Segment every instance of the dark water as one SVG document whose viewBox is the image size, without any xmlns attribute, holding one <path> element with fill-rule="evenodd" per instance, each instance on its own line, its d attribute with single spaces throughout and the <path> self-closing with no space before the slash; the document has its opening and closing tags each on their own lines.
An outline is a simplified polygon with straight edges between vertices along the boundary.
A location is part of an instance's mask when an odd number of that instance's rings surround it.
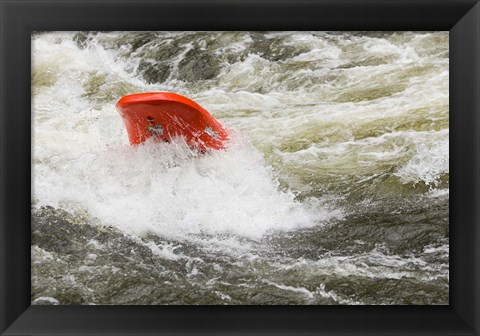
<svg viewBox="0 0 480 336">
<path fill-rule="evenodd" d="M 449 208 L 448 33 L 360 33 L 310 32 L 292 33 L 127 33 L 72 33 L 39 34 L 32 37 L 33 132 L 32 269 L 32 300 L 34 304 L 448 304 L 449 280 Z M 226 151 L 194 157 L 181 142 L 130 147 L 121 120 L 113 105 L 124 94 L 151 91 L 174 91 L 194 99 L 232 131 L 232 146 Z"/>
</svg>

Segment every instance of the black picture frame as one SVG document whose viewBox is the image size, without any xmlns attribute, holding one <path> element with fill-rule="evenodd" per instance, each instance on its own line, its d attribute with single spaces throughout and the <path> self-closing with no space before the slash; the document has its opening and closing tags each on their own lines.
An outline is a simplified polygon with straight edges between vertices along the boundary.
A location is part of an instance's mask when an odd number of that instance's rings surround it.
<svg viewBox="0 0 480 336">
<path fill-rule="evenodd" d="M 5 335 L 165 335 L 169 334 L 236 335 L 328 335 L 387 335 L 391 334 L 480 335 L 479 181 L 480 107 L 480 4 L 473 0 L 297 0 L 245 1 L 229 0 L 220 1 L 70 0 L 0 0 L 1 47 L 0 182 L 1 249 L 0 272 L 0 334 Z M 141 30 L 311 30 L 360 31 L 377 30 L 450 31 L 450 304 L 446 306 L 157 306 L 31 306 L 30 289 L 31 153 L 31 32 L 52 30 L 95 30 L 99 31 L 122 30 L 126 31 Z"/>
</svg>

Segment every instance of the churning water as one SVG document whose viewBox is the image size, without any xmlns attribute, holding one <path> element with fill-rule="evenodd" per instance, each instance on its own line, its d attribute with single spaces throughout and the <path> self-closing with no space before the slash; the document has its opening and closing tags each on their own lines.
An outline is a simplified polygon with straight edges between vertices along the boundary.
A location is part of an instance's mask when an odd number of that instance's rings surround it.
<svg viewBox="0 0 480 336">
<path fill-rule="evenodd" d="M 123 32 L 93 33 L 57 32 L 32 35 L 33 154 L 32 245 L 32 300 L 34 304 L 448 304 L 449 272 L 449 67 L 448 32 Z M 114 106 L 122 95 L 153 91 L 172 91 L 194 99 L 229 129 L 232 137 L 227 150 L 200 155 L 192 152 L 180 138 L 170 143 L 152 143 L 131 147 L 122 121 Z"/>
</svg>

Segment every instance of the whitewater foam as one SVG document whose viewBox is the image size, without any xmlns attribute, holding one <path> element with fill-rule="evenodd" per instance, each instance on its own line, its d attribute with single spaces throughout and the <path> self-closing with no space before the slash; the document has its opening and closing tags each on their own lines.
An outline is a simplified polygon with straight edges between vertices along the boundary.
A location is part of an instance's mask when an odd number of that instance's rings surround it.
<svg viewBox="0 0 480 336">
<path fill-rule="evenodd" d="M 195 155 L 180 138 L 170 143 L 161 144 L 152 142 L 134 148 L 120 145 L 116 147 L 75 157 L 56 158 L 54 170 L 49 161 L 34 171 L 36 178 L 35 194 L 40 205 L 69 206 L 84 206 L 91 215 L 98 218 L 107 225 L 111 225 L 131 234 L 143 235 L 149 233 L 170 236 L 194 234 L 234 234 L 257 239 L 272 230 L 286 230 L 317 225 L 330 217 L 328 213 L 318 209 L 307 208 L 295 200 L 293 193 L 280 191 L 273 173 L 265 163 L 261 154 L 248 144 L 233 145 L 229 150 L 213 152 L 206 155 Z"/>
<path fill-rule="evenodd" d="M 107 225 L 115 226 L 126 232 L 141 235 L 151 232 L 158 234 L 230 234 L 258 238 L 273 230 L 287 230 L 312 226 L 339 215 L 339 211 L 327 211 L 319 199 L 316 205 L 296 202 L 293 192 L 279 190 L 278 176 L 252 144 L 241 139 L 228 150 L 200 157 L 192 154 L 180 141 L 169 144 L 148 144 L 134 148 L 129 147 L 124 127 L 114 107 L 115 99 L 108 98 L 110 93 L 121 93 L 114 83 L 127 82 L 130 90 L 153 91 L 173 86 L 181 93 L 185 86 L 172 78 L 163 84 L 147 84 L 136 71 L 142 53 L 161 42 L 153 40 L 127 57 L 123 57 L 130 49 L 125 46 L 119 49 L 104 47 L 108 39 L 121 38 L 121 33 L 95 34 L 85 48 L 79 48 L 72 39 L 73 33 L 66 32 L 33 37 L 33 71 L 45 69 L 55 79 L 48 86 L 37 86 L 32 105 L 35 112 L 34 135 L 34 192 L 36 204 L 60 206 L 69 209 L 82 207 Z M 256 54 L 249 53 L 243 61 L 222 67 L 217 86 L 200 92 L 193 97 L 238 133 L 246 134 L 263 148 L 273 147 L 274 157 L 301 170 L 313 165 L 325 168 L 356 166 L 360 170 L 366 167 L 374 174 L 383 169 L 382 163 L 410 156 L 410 160 L 396 170 L 395 174 L 405 183 L 422 181 L 434 185 L 442 174 L 448 171 L 448 131 L 429 132 L 407 131 L 387 132 L 392 117 L 404 117 L 427 102 L 434 105 L 445 100 L 445 83 L 448 79 L 448 71 L 424 73 L 425 77 L 411 77 L 409 86 L 404 92 L 365 103 L 338 103 L 326 101 L 319 92 L 337 91 L 343 79 L 309 84 L 305 81 L 291 91 L 288 82 L 278 80 L 285 62 L 271 62 Z M 395 62 L 376 67 L 374 72 L 367 66 L 343 70 L 349 78 L 345 91 L 363 84 L 366 75 L 375 78 L 385 75 L 395 78 L 393 70 L 407 63 L 421 63 L 416 52 L 418 36 L 414 36 L 406 49 L 386 40 L 351 36 L 349 43 L 331 36 L 327 39 L 318 38 L 326 34 L 305 32 L 295 35 L 283 34 L 288 45 L 311 45 L 310 51 L 300 53 L 289 61 L 291 65 L 315 61 L 308 76 L 299 68 L 293 81 L 311 76 L 322 78 L 327 70 L 339 66 L 339 55 L 355 50 L 366 57 L 370 55 L 394 55 Z M 385 132 L 377 136 L 355 138 L 354 133 L 361 126 L 380 119 L 385 119 Z M 302 149 L 294 151 L 281 151 L 277 147 L 290 138 L 295 139 L 303 136 L 311 141 L 323 137 L 329 141 L 312 142 Z M 251 38 L 247 35 L 236 39 L 232 50 L 244 51 Z M 260 93 L 254 88 L 271 76 L 272 86 L 270 92 Z M 88 81 L 95 81 L 99 76 L 99 94 L 90 88 Z M 433 121 L 440 116 L 436 108 L 426 116 Z M 96 103 L 103 94 L 107 94 L 105 102 Z M 348 49 L 351 41 L 360 48 Z M 161 37 L 167 39 L 175 37 L 175 33 Z M 319 57 L 325 58 L 325 62 L 317 63 Z M 430 97 L 424 96 L 428 85 Z M 426 57 L 421 60 L 428 63 L 430 58 Z M 185 51 L 193 47 L 187 43 Z M 311 128 L 318 123 L 318 131 Z"/>
</svg>

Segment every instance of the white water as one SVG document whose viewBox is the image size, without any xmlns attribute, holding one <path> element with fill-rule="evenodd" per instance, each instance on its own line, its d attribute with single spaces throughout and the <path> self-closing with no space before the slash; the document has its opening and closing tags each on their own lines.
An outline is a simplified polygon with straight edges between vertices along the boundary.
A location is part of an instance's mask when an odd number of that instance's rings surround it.
<svg viewBox="0 0 480 336">
<path fill-rule="evenodd" d="M 235 144 L 230 149 L 201 156 L 192 156 L 187 146 L 180 141 L 167 144 L 150 143 L 134 148 L 123 144 L 81 154 L 69 154 L 75 152 L 76 142 L 63 142 L 64 157 L 48 158 L 53 165 L 39 165 L 35 171 L 36 177 L 35 194 L 40 205 L 49 205 L 85 209 L 104 223 L 119 228 L 125 232 L 141 235 L 148 232 L 169 236 L 203 233 L 207 234 L 230 233 L 251 237 L 259 237 L 271 230 L 286 230 L 319 224 L 336 213 L 331 213 L 295 202 L 293 193 L 279 191 L 277 182 L 260 154 L 248 143 Z"/>
<path fill-rule="evenodd" d="M 283 78 L 282 63 L 274 63 L 252 54 L 244 61 L 223 68 L 218 85 L 190 96 L 199 102 L 238 135 L 229 150 L 197 158 L 190 157 L 187 149 L 180 144 L 154 146 L 150 144 L 134 149 L 129 147 L 122 121 L 114 108 L 119 83 L 126 83 L 129 93 L 172 89 L 185 94 L 187 86 L 175 80 L 168 80 L 164 85 L 146 84 L 135 72 L 138 58 L 120 58 L 126 46 L 119 49 L 106 49 L 99 43 L 91 43 L 83 50 L 72 41 L 73 32 L 38 35 L 33 40 L 33 70 L 54 84 L 34 87 L 33 111 L 34 177 L 34 200 L 37 205 L 49 205 L 84 209 L 107 225 L 113 225 L 128 233 L 142 234 L 149 232 L 167 235 L 199 233 L 232 233 L 250 237 L 259 237 L 272 230 L 287 230 L 319 224 L 341 213 L 321 208 L 321 204 L 298 204 L 290 191 L 279 191 L 277 178 L 279 173 L 294 186 L 296 177 L 284 175 L 286 167 L 300 172 L 317 167 L 324 167 L 380 173 L 384 162 L 401 162 L 402 158 L 411 157 L 394 172 L 404 182 L 436 184 L 439 176 L 448 172 L 448 129 L 437 131 L 407 131 L 388 132 L 388 128 L 396 125 L 389 120 L 415 118 L 418 108 L 442 104 L 448 96 L 448 71 L 428 73 L 421 77 L 412 76 L 405 91 L 382 98 L 354 104 L 330 102 L 339 94 L 360 89 L 366 77 L 391 85 L 387 80 L 398 78 L 395 68 L 428 63 L 438 64 L 439 60 L 428 54 L 421 56 L 414 47 L 428 35 L 417 35 L 404 47 L 385 40 L 357 37 L 333 42 L 308 33 L 301 33 L 291 38 L 290 45 L 308 45 L 312 50 L 293 58 L 291 63 L 311 62 L 311 70 L 297 73 L 290 81 Z M 393 59 L 389 64 L 373 67 L 354 67 L 346 70 L 335 82 L 315 83 L 312 78 L 322 78 L 328 70 L 350 61 L 341 48 L 362 45 L 357 57 L 365 54 Z M 273 171 L 249 139 L 262 148 L 272 147 L 277 159 L 283 163 L 278 174 Z M 375 122 L 386 132 L 381 136 L 356 139 L 352 132 L 357 128 Z M 103 76 L 100 93 L 94 97 L 108 100 L 100 104 L 88 98 L 86 86 L 91 76 Z M 301 141 L 301 137 L 318 138 L 303 149 L 291 152 L 278 150 L 278 144 Z M 272 83 L 270 92 L 263 94 L 251 92 L 249 88 L 265 85 L 265 81 Z M 446 117 L 432 107 L 426 118 L 433 121 Z M 249 39 L 242 38 L 230 47 L 241 51 Z M 302 79 L 302 83 L 291 91 L 287 91 L 289 82 Z M 102 34 L 98 40 L 108 39 L 109 34 Z M 110 38 L 120 35 L 112 32 Z"/>
<path fill-rule="evenodd" d="M 34 158 L 34 201 L 37 206 L 48 205 L 74 210 L 84 210 L 104 224 L 116 227 L 127 233 L 139 235 L 150 233 L 171 237 L 186 236 L 193 234 L 234 234 L 257 239 L 274 230 L 287 230 L 318 225 L 331 218 L 340 215 L 339 210 L 329 211 L 323 208 L 319 200 L 304 204 L 295 201 L 293 193 L 279 190 L 277 178 L 258 150 L 254 148 L 244 136 L 232 129 L 232 143 L 229 149 L 197 157 L 179 140 L 169 144 L 147 143 L 136 148 L 129 147 L 121 119 L 114 107 L 115 101 L 111 101 L 96 109 L 84 96 L 85 77 L 93 72 L 107 72 L 119 80 L 127 78 L 129 82 L 141 85 L 140 80 L 123 72 L 121 61 L 115 61 L 115 52 L 97 48 L 81 50 L 72 42 L 70 34 L 53 34 L 33 39 L 33 68 L 47 69 L 56 80 L 53 86 L 36 88 L 33 104 L 35 122 L 33 128 Z M 143 90 L 154 89 L 143 84 Z"/>
<path fill-rule="evenodd" d="M 388 172 L 405 185 L 425 184 L 430 188 L 426 196 L 432 199 L 448 197 L 448 188 L 436 189 L 449 168 L 448 91 L 448 58 L 440 57 L 445 52 L 444 39 L 439 44 L 436 33 L 404 33 L 389 40 L 364 36 L 328 36 L 321 33 L 285 33 L 288 45 L 310 49 L 285 61 L 271 61 L 251 52 L 243 61 L 223 65 L 217 79 L 198 83 L 185 83 L 175 78 L 175 72 L 162 84 L 148 84 L 137 71 L 142 54 L 138 51 L 129 57 L 124 56 L 130 47 L 105 48 L 103 42 L 126 33 L 101 33 L 82 50 L 72 41 L 73 33 L 39 34 L 32 38 L 33 99 L 33 202 L 35 207 L 48 205 L 72 212 L 86 212 L 104 226 L 113 226 L 145 245 L 156 255 L 168 260 L 186 260 L 193 279 L 197 274 L 196 258 L 178 251 L 176 243 L 139 240 L 149 233 L 176 240 L 199 243 L 204 251 L 232 252 L 243 262 L 260 258 L 255 243 L 266 236 L 323 226 L 350 214 L 340 205 L 345 195 L 338 195 L 330 190 L 346 189 Z M 230 129 L 232 140 L 228 149 L 198 156 L 179 139 L 168 144 L 148 143 L 130 148 L 122 120 L 113 106 L 122 95 L 149 91 L 174 91 L 192 98 Z M 273 272 L 298 272 L 315 281 L 318 275 L 358 276 L 379 279 L 413 278 L 422 281 L 448 277 L 448 264 L 436 269 L 420 256 L 397 256 L 376 247 L 366 252 L 331 256 L 319 252 L 317 261 L 303 258 L 266 261 Z M 363 302 L 339 296 L 321 284 L 311 290 L 265 275 L 264 283 L 305 296 L 307 301 L 318 295 L 343 303 L 354 304 Z M 241 35 L 223 49 L 245 51 L 251 38 Z M 354 207 L 372 207 L 371 199 L 360 199 Z M 299 193 L 318 190 L 314 197 L 296 198 Z M 154 47 L 154 43 L 143 46 L 140 51 Z M 425 248 L 426 255 L 439 247 Z M 177 58 L 173 67 L 178 67 L 182 58 Z M 215 275 L 223 275 L 219 265 Z M 366 64 L 348 65 L 363 60 Z"/>
</svg>

